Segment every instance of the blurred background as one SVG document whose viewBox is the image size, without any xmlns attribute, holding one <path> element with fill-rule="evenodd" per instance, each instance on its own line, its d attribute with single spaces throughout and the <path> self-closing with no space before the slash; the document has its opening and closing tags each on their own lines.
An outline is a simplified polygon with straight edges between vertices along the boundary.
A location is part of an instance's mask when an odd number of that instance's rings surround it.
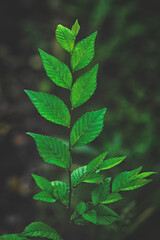
<svg viewBox="0 0 160 240">
<path fill-rule="evenodd" d="M 160 123 L 159 113 L 160 101 L 160 69 L 159 65 L 160 55 L 159 45 L 160 35 L 160 5 L 158 1 L 136 0 L 48 0 L 17 0 L 13 1 L 1 0 L 0 15 L 1 19 L 0 24 L 0 158 L 0 234 L 20 232 L 32 221 L 43 221 L 53 226 L 67 239 L 135 240 L 144 239 L 156 239 L 159 232 L 160 212 L 160 200 L 159 175 L 153 176 L 153 182 L 142 188 L 131 192 L 124 192 L 122 201 L 110 205 L 121 217 L 121 221 L 106 227 L 90 225 L 84 227 L 74 226 L 70 232 L 64 222 L 66 211 L 56 204 L 49 204 L 32 200 L 33 195 L 38 192 L 30 173 L 39 174 L 51 180 L 66 180 L 66 174 L 63 169 L 44 163 L 37 153 L 34 141 L 24 133 L 28 131 L 59 137 L 65 139 L 68 133 L 65 128 L 51 123 L 40 117 L 24 92 L 24 89 L 54 93 L 66 102 L 69 97 L 68 91 L 55 86 L 45 74 L 37 49 L 40 48 L 70 65 L 69 56 L 55 41 L 55 30 L 58 23 L 70 28 L 77 18 L 81 27 L 77 40 L 84 38 L 98 29 L 98 36 L 96 40 L 96 52 L 94 60 L 88 67 L 78 72 L 77 76 L 92 67 L 95 63 L 99 62 L 98 86 L 95 94 L 87 103 L 75 110 L 75 119 L 85 112 L 106 107 L 108 109 L 105 119 L 105 125 L 102 134 L 92 143 L 74 153 L 74 167 L 86 164 L 102 151 L 108 150 L 110 157 L 127 155 L 126 161 L 118 166 L 106 172 L 106 176 L 114 176 L 121 171 L 133 169 L 143 165 L 143 171 L 160 171 L 160 165 L 160 140 L 158 131 Z M 82 185 L 80 198 L 72 199 L 75 206 L 77 200 L 89 198 L 88 187 Z"/>
</svg>

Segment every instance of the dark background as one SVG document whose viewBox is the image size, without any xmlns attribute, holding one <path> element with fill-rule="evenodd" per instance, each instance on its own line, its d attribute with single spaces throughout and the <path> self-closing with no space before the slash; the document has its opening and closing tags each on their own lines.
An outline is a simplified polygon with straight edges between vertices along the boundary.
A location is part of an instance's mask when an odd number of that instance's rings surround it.
<svg viewBox="0 0 160 240">
<path fill-rule="evenodd" d="M 28 131 L 54 136 L 66 137 L 67 131 L 62 127 L 48 122 L 40 117 L 25 94 L 24 89 L 54 93 L 66 102 L 69 96 L 68 91 L 57 87 L 45 75 L 37 49 L 40 48 L 69 64 L 69 56 L 55 41 L 55 30 L 58 23 L 71 28 L 76 18 L 80 22 L 81 30 L 78 36 L 78 41 L 98 29 L 98 36 L 96 42 L 96 54 L 93 61 L 85 71 L 98 62 L 100 64 L 98 76 L 98 86 L 95 94 L 87 103 L 75 110 L 75 119 L 85 112 L 106 107 L 108 110 L 105 119 L 105 126 L 101 135 L 94 141 L 74 156 L 74 167 L 87 163 L 100 152 L 108 150 L 110 156 L 116 156 L 127 155 L 125 162 L 107 172 L 109 176 L 114 176 L 121 171 L 134 169 L 142 165 L 144 171 L 160 171 L 160 163 L 159 113 L 160 105 L 160 69 L 159 65 L 160 55 L 159 45 L 160 39 L 160 5 L 158 1 L 130 0 L 80 0 L 40 0 L 1 0 L 0 13 L 0 126 L 0 234 L 20 232 L 32 221 L 42 221 L 51 225 L 69 239 L 135 240 L 144 239 L 156 239 L 159 233 L 160 211 L 160 199 L 159 176 L 153 176 L 153 182 L 142 188 L 134 191 L 123 193 L 124 200 L 110 206 L 121 215 L 121 221 L 106 227 L 91 225 L 83 227 L 73 226 L 70 230 L 64 226 L 65 211 L 56 204 L 49 204 L 35 201 L 31 198 L 37 190 L 31 176 L 33 172 L 53 180 L 66 178 L 65 172 L 59 168 L 45 164 L 36 152 L 34 141 L 24 133 Z M 86 189 L 82 186 L 81 195 L 88 196 Z"/>
</svg>

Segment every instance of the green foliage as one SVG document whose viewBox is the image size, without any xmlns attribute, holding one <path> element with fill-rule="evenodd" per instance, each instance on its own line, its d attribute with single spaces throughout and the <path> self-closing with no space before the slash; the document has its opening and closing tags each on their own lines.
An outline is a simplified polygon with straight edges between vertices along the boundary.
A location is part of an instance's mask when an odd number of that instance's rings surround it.
<svg viewBox="0 0 160 240">
<path fill-rule="evenodd" d="M 58 166 L 69 169 L 71 165 L 72 161 L 71 156 L 69 150 L 65 144 L 61 141 L 58 139 L 51 137 L 33 133 L 28 133 L 29 135 L 33 137 L 35 141 L 40 155 L 43 159 L 45 162 L 57 165 Z"/>
<path fill-rule="evenodd" d="M 106 108 L 96 111 L 88 112 L 84 114 L 74 123 L 71 122 L 72 111 L 87 101 L 93 94 L 97 85 L 97 81 L 98 63 L 90 70 L 81 76 L 72 84 L 72 75 L 69 67 L 54 57 L 41 50 L 39 50 L 45 70 L 50 79 L 57 85 L 70 90 L 71 107 L 68 109 L 64 102 L 56 96 L 44 93 L 40 93 L 27 90 L 25 91 L 41 115 L 48 120 L 52 122 L 69 128 L 70 132 L 69 147 L 60 140 L 56 138 L 33 133 L 28 133 L 35 141 L 40 155 L 44 161 L 50 164 L 54 164 L 67 170 L 69 178 L 69 184 L 58 180 L 54 181 L 49 181 L 43 177 L 33 174 L 32 175 L 37 185 L 42 191 L 32 197 L 36 200 L 39 200 L 51 203 L 58 202 L 65 206 L 68 210 L 68 221 L 80 225 L 91 223 L 98 225 L 108 225 L 115 221 L 121 220 L 118 214 L 104 204 L 112 203 L 121 200 L 122 196 L 118 192 L 136 189 L 150 182 L 152 179 L 145 179 L 156 172 L 148 172 L 140 173 L 142 167 L 133 170 L 120 173 L 112 180 L 111 178 L 101 174 L 101 171 L 109 169 L 121 163 L 125 158 L 125 156 L 105 159 L 107 152 L 103 152 L 87 164 L 72 171 L 72 148 L 84 145 L 91 142 L 99 135 L 103 128 L 104 116 L 106 112 Z M 94 48 L 97 32 L 95 32 L 88 37 L 82 40 L 75 45 L 76 37 L 80 29 L 77 19 L 71 30 L 59 24 L 56 30 L 56 38 L 61 47 L 62 47 L 71 54 L 71 67 L 73 72 L 81 69 L 85 67 L 90 63 L 94 56 Z M 24 232 L 20 234 L 1 235 L 0 240 L 27 240 L 27 237 L 44 237 L 50 239 L 58 240 L 62 239 L 52 227 L 40 222 L 34 222 L 25 228 Z M 71 215 L 71 208 L 72 198 L 75 193 L 74 189 L 82 183 L 91 183 L 96 185 L 92 192 L 91 196 L 92 202 L 85 203 L 84 201 L 79 202 L 74 212 Z M 105 1 L 100 1 L 102 6 Z"/>
<path fill-rule="evenodd" d="M 87 101 L 93 94 L 96 88 L 97 82 L 96 84 L 98 68 L 98 64 L 96 64 L 91 70 L 79 77 L 73 85 L 71 93 L 71 103 L 73 108 L 75 108 L 81 105 Z"/>
<path fill-rule="evenodd" d="M 94 111 L 89 113 L 87 113 L 81 116 L 74 125 L 71 131 L 70 140 L 71 145 L 72 149 L 74 147 L 83 145 L 88 143 L 92 141 L 99 135 L 103 128 L 103 119 L 106 112 L 106 108 L 103 109 L 98 111 Z"/>
<path fill-rule="evenodd" d="M 41 222 L 34 222 L 32 223 L 25 228 L 23 234 L 22 232 L 22 236 L 33 237 L 45 237 L 49 239 L 57 240 L 61 240 L 62 239 L 58 234 L 55 229 L 49 226 L 48 225 Z"/>
<path fill-rule="evenodd" d="M 68 127 L 70 126 L 70 115 L 69 111 L 67 107 L 61 99 L 53 95 L 48 94 L 44 93 L 40 93 L 27 90 L 25 90 L 25 91 L 37 109 L 40 114 L 46 119 L 57 124 L 59 124 Z"/>
</svg>

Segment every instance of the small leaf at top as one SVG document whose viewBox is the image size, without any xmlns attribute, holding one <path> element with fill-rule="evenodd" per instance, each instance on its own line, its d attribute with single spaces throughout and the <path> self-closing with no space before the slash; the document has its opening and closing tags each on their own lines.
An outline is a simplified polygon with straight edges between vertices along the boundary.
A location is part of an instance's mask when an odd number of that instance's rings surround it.
<svg viewBox="0 0 160 240">
<path fill-rule="evenodd" d="M 71 99 L 72 107 L 75 108 L 81 105 L 87 101 L 93 94 L 96 88 L 97 84 L 97 78 L 98 64 L 91 69 L 91 70 L 79 77 L 73 85 L 71 92 Z"/>
<path fill-rule="evenodd" d="M 72 27 L 72 29 L 71 29 L 73 33 L 75 36 L 76 37 L 79 32 L 80 28 L 80 26 L 78 22 L 78 21 L 77 19 Z"/>
<path fill-rule="evenodd" d="M 80 146 L 88 143 L 92 141 L 99 135 L 103 128 L 103 119 L 106 112 L 106 108 L 103 109 L 98 111 L 95 111 L 88 113 L 85 114 L 77 120 L 73 127 L 71 131 L 70 139 L 71 145 L 72 148 L 76 146 Z"/>
<path fill-rule="evenodd" d="M 97 33 L 98 32 L 94 32 L 94 33 L 82 40 L 83 41 L 78 42 L 74 48 L 71 58 L 71 66 L 74 72 L 81 69 L 88 65 L 90 63 L 94 56 L 94 50 L 95 40 Z"/>
<path fill-rule="evenodd" d="M 68 148 L 63 142 L 56 138 L 51 137 L 33 133 L 26 133 L 29 135 L 33 137 L 35 141 L 40 155 L 43 159 L 45 162 L 57 165 L 58 166 L 69 169 L 71 167 L 72 161 L 70 153 Z"/>
<path fill-rule="evenodd" d="M 34 222 L 30 224 L 24 229 L 24 232 L 20 235 L 24 236 L 33 237 L 44 237 L 49 239 L 58 240 L 62 240 L 62 239 L 56 231 L 56 230 L 48 225 L 41 222 Z"/>
<path fill-rule="evenodd" d="M 69 69 L 69 67 L 59 60 L 52 56 L 44 52 L 43 50 L 39 49 L 40 54 L 42 59 L 43 65 L 47 75 L 56 85 L 67 89 L 70 89 L 72 84 L 72 75 Z"/>
<path fill-rule="evenodd" d="M 75 39 L 75 35 L 74 32 L 69 29 L 65 27 L 60 24 L 57 26 L 56 33 L 56 37 L 57 41 L 61 47 L 65 49 L 67 51 L 71 53 L 73 51 Z"/>
<path fill-rule="evenodd" d="M 31 91 L 29 90 L 25 90 L 25 91 L 40 114 L 43 117 L 48 120 L 57 124 L 59 124 L 68 127 L 70 126 L 70 115 L 69 111 L 67 107 L 61 99 L 53 95 L 45 93 Z"/>
</svg>

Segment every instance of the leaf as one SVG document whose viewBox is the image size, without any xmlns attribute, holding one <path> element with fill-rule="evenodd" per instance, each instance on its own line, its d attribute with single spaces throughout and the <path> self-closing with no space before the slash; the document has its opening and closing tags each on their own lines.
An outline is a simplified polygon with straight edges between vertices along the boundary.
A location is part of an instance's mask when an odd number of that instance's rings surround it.
<svg viewBox="0 0 160 240">
<path fill-rule="evenodd" d="M 104 170 L 109 169 L 117 165 L 123 161 L 126 157 L 127 156 L 125 156 L 121 157 L 109 158 L 108 159 L 102 162 L 98 168 L 98 170 Z"/>
<path fill-rule="evenodd" d="M 81 105 L 87 101 L 93 94 L 96 88 L 97 84 L 97 80 L 98 64 L 96 64 L 91 70 L 79 77 L 73 85 L 71 92 L 71 99 L 72 107 L 75 108 Z"/>
<path fill-rule="evenodd" d="M 119 174 L 114 178 L 112 185 L 112 190 L 113 194 L 115 192 L 121 191 L 122 189 L 127 187 L 127 183 L 128 184 L 130 179 L 135 176 L 138 175 L 142 168 L 143 167 L 140 167 L 136 169 L 131 171 L 126 171 Z"/>
<path fill-rule="evenodd" d="M 43 65 L 45 69 L 47 76 L 58 86 L 65 88 L 70 89 L 72 84 L 72 75 L 67 65 L 66 65 L 62 62 L 54 57 L 44 52 L 43 50 L 39 49 L 40 54 L 42 59 Z"/>
<path fill-rule="evenodd" d="M 34 200 L 38 200 L 46 202 L 52 203 L 56 202 L 56 199 L 53 198 L 51 194 L 45 191 L 43 191 L 39 193 L 34 195 L 33 198 Z"/>
<path fill-rule="evenodd" d="M 103 109 L 98 111 L 95 111 L 88 113 L 85 114 L 77 120 L 73 127 L 71 131 L 70 139 L 71 147 L 80 146 L 88 143 L 92 141 L 99 135 L 103 128 L 103 119 L 106 112 L 106 108 Z"/>
<path fill-rule="evenodd" d="M 87 172 L 87 166 L 83 166 L 81 167 L 80 167 L 73 171 L 71 175 L 71 181 L 72 187 L 74 187 L 81 183 L 85 179 Z"/>
<path fill-rule="evenodd" d="M 20 236 L 17 234 L 6 234 L 2 236 L 0 236 L 0 240 L 28 240 L 28 238 L 21 236 Z"/>
<path fill-rule="evenodd" d="M 120 218 L 117 213 L 112 210 L 106 206 L 105 206 L 101 204 L 94 208 L 95 212 L 96 211 L 97 220 L 96 224 L 99 225 L 108 225 L 115 221 L 120 220 Z"/>
<path fill-rule="evenodd" d="M 80 28 L 80 26 L 78 22 L 78 21 L 77 19 L 72 27 L 72 29 L 71 29 L 75 37 L 76 37 L 79 32 Z"/>
<path fill-rule="evenodd" d="M 26 133 L 29 135 L 33 137 L 35 141 L 40 155 L 43 159 L 45 162 L 49 163 L 54 164 L 61 167 L 70 169 L 72 162 L 71 156 L 69 150 L 65 144 L 64 144 L 58 139 L 51 137 L 33 133 Z"/>
<path fill-rule="evenodd" d="M 32 176 L 34 179 L 36 183 L 42 190 L 47 192 L 52 193 L 52 189 L 53 191 L 51 183 L 45 178 L 37 175 L 36 174 L 32 174 Z"/>
<path fill-rule="evenodd" d="M 67 51 L 71 53 L 73 51 L 75 39 L 75 34 L 69 29 L 65 27 L 60 24 L 57 26 L 56 33 L 56 37 L 57 41 L 61 47 L 65 49 Z"/>
<path fill-rule="evenodd" d="M 96 183 L 104 178 L 104 175 L 100 174 L 97 172 L 90 172 L 92 173 L 87 173 L 85 179 L 84 178 L 83 182 L 90 183 Z"/>
<path fill-rule="evenodd" d="M 143 186 L 152 181 L 151 179 L 138 179 L 134 180 L 130 179 L 132 180 L 128 181 L 128 183 L 121 188 L 121 191 L 125 191 L 134 190 L 138 188 Z"/>
<path fill-rule="evenodd" d="M 49 239 L 58 240 L 62 240 L 62 239 L 58 234 L 55 229 L 49 226 L 48 225 L 41 222 L 34 222 L 30 224 L 25 228 L 23 233 L 22 234 L 23 236 L 36 237 L 45 237 Z"/>
<path fill-rule="evenodd" d="M 25 90 L 25 91 L 37 109 L 41 116 L 42 116 L 46 119 L 57 124 L 59 124 L 68 127 L 70 126 L 70 115 L 69 111 L 67 107 L 61 99 L 53 95 L 44 93 L 31 91 L 29 90 Z"/>
<path fill-rule="evenodd" d="M 91 210 L 87 212 L 83 214 L 82 213 L 82 217 L 86 220 L 92 223 L 96 224 L 97 220 L 96 211 L 95 210 Z"/>
<path fill-rule="evenodd" d="M 109 194 L 110 188 L 110 184 L 111 178 L 106 178 L 102 183 L 98 184 L 98 185 L 92 192 L 92 199 L 93 205 L 97 205 L 97 204 L 106 200 Z"/>
<path fill-rule="evenodd" d="M 108 152 L 105 152 L 103 153 L 91 161 L 87 166 L 87 172 L 92 172 L 96 170 L 97 170 L 98 166 L 100 165 L 106 156 Z"/>
<path fill-rule="evenodd" d="M 82 201 L 80 202 L 79 203 L 76 208 L 76 210 L 80 216 L 82 214 L 86 211 L 86 204 Z"/>
<path fill-rule="evenodd" d="M 131 178 L 134 179 L 141 179 L 149 176 L 155 174 L 157 174 L 157 172 L 144 172 L 142 173 L 137 175 Z"/>
<path fill-rule="evenodd" d="M 98 32 L 94 32 L 94 33 L 87 37 L 81 41 L 77 43 L 73 51 L 71 58 L 71 66 L 74 72 L 81 69 L 88 65 L 90 63 L 94 56 L 94 48 L 95 40 L 97 33 Z"/>
<path fill-rule="evenodd" d="M 56 199 L 61 202 L 65 205 L 67 206 L 68 205 L 69 195 L 69 188 L 67 184 L 61 181 L 52 181 L 51 184 L 53 188 L 53 194 Z"/>
<path fill-rule="evenodd" d="M 122 199 L 122 196 L 118 193 L 112 193 L 108 195 L 105 201 L 104 201 L 100 203 L 107 204 L 112 203 L 118 201 Z"/>
</svg>

